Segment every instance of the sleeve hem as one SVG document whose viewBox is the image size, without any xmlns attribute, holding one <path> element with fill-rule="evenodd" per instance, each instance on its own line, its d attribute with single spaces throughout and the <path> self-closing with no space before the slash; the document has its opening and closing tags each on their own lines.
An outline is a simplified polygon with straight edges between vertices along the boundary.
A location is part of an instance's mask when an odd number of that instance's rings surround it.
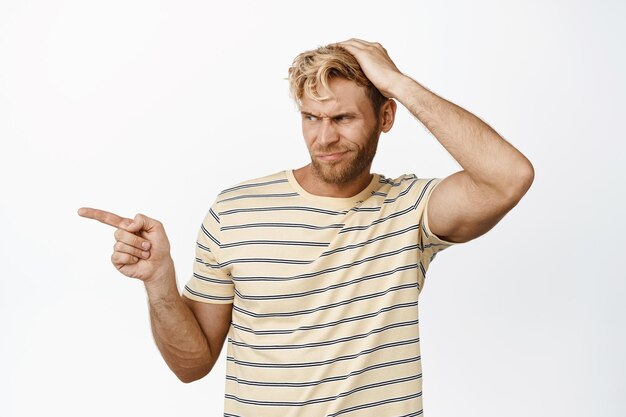
<svg viewBox="0 0 626 417">
<path fill-rule="evenodd" d="M 431 186 L 426 198 L 424 205 L 423 219 L 422 221 L 423 227 L 423 231 L 427 238 L 436 243 L 439 243 L 451 246 L 459 244 L 459 242 L 453 242 L 442 239 L 431 231 L 428 225 L 428 204 L 431 195 L 435 188 L 441 183 L 442 179 L 438 179 L 434 181 L 434 185 Z"/>
<path fill-rule="evenodd" d="M 212 295 L 202 293 L 192 290 L 186 286 L 183 291 L 183 295 L 192 300 L 204 303 L 221 304 L 233 304 L 234 299 L 234 295 Z"/>
</svg>

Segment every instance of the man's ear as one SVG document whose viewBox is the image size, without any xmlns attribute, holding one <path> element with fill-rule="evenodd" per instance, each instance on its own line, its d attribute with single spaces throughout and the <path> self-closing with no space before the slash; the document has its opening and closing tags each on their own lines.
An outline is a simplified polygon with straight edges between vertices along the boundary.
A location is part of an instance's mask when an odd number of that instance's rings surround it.
<svg viewBox="0 0 626 417">
<path fill-rule="evenodd" d="M 392 127 L 394 123 L 397 106 L 396 102 L 392 99 L 388 99 L 383 105 L 381 109 L 381 122 L 380 124 L 382 132 L 387 133 Z"/>
</svg>

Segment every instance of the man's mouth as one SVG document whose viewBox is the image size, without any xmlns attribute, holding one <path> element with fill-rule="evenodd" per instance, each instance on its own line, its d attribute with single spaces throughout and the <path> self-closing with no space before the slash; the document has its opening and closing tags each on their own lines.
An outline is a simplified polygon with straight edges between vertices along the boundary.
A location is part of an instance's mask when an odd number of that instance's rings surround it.
<svg viewBox="0 0 626 417">
<path fill-rule="evenodd" d="M 343 157 L 347 152 L 348 151 L 343 151 L 341 152 L 336 152 L 319 154 L 316 156 L 320 159 L 326 161 L 332 161 L 337 160 Z"/>
</svg>

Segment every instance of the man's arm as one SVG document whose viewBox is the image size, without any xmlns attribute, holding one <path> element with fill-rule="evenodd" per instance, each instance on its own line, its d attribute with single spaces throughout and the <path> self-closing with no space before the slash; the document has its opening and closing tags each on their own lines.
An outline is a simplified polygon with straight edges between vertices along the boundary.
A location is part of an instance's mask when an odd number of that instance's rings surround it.
<svg viewBox="0 0 626 417">
<path fill-rule="evenodd" d="M 485 233 L 498 223 L 519 201 L 528 190 L 534 179 L 534 170 L 530 161 L 489 126 L 471 113 L 431 92 L 414 80 L 400 72 L 380 44 L 353 39 L 338 44 L 353 54 L 372 83 L 387 97 L 396 99 L 418 118 L 464 169 L 445 178 L 433 191 L 428 203 L 429 227 L 434 234 L 446 240 L 460 243 L 473 239 Z"/>
<path fill-rule="evenodd" d="M 218 358 L 231 322 L 232 304 L 212 304 L 195 302 L 179 294 L 175 278 L 173 267 L 167 278 L 162 280 L 162 285 L 152 284 L 146 284 L 149 305 L 151 328 L 157 346 L 162 356 L 169 367 L 181 381 L 188 383 L 202 378 L 210 372 Z"/>
<path fill-rule="evenodd" d="M 139 279 L 144 283 L 148 297 L 151 325 L 156 344 L 167 364 L 182 382 L 190 382 L 201 378 L 210 372 L 218 357 L 231 321 L 232 304 L 226 305 L 217 305 L 209 304 L 198 306 L 181 296 L 178 292 L 173 262 L 171 258 L 169 242 L 163 226 L 160 222 L 140 214 L 133 219 L 124 218 L 105 211 L 88 208 L 81 208 L 78 215 L 96 220 L 116 228 L 114 252 L 111 257 L 112 264 L 126 276 Z"/>
</svg>

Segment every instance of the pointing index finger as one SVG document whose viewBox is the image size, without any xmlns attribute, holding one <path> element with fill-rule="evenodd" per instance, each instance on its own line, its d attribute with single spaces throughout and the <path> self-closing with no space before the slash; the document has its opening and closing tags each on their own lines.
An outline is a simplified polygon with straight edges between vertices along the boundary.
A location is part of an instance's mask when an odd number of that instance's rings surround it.
<svg viewBox="0 0 626 417">
<path fill-rule="evenodd" d="M 100 221 L 102 223 L 118 228 L 122 228 L 128 225 L 133 220 L 124 218 L 112 213 L 106 211 L 93 208 L 83 207 L 78 210 L 78 214 L 79 216 Z"/>
</svg>

